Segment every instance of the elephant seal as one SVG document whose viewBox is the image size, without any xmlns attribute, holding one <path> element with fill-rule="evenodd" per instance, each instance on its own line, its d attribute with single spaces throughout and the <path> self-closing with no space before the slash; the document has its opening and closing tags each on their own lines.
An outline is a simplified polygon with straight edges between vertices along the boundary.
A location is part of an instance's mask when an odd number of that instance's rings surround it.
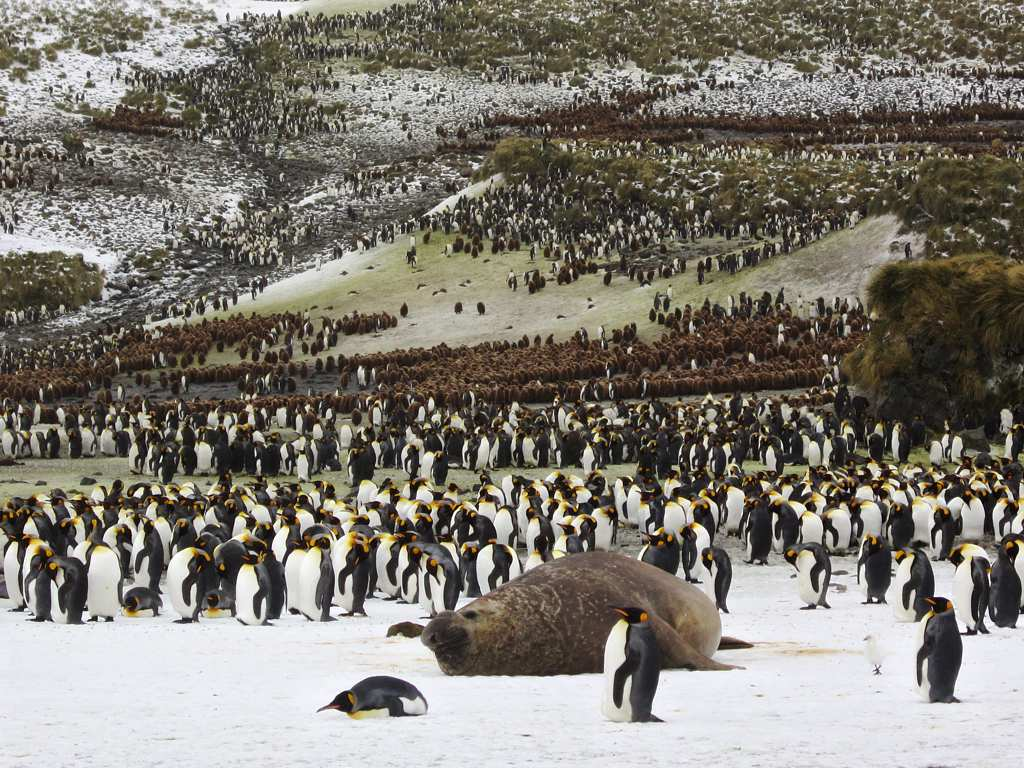
<svg viewBox="0 0 1024 768">
<path fill-rule="evenodd" d="M 629 605 L 647 608 L 662 656 L 662 667 L 701 670 L 722 670 L 734 668 L 709 658 L 719 647 L 750 647 L 744 642 L 722 637 L 720 616 L 715 605 L 701 590 L 653 566 L 619 554 L 592 552 L 569 556 L 541 565 L 455 612 L 442 612 L 425 627 L 420 640 L 433 652 L 442 671 L 449 675 L 524 675 L 537 676 L 602 672 L 605 640 L 618 617 L 609 605 Z"/>
</svg>

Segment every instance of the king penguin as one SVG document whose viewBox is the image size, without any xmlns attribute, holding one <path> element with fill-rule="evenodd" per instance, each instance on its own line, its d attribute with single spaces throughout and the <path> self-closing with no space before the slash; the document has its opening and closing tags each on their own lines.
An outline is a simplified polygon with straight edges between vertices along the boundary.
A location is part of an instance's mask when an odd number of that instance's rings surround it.
<svg viewBox="0 0 1024 768">
<path fill-rule="evenodd" d="M 611 629 L 605 646 L 604 661 L 605 688 L 602 703 L 602 713 L 612 722 L 662 722 L 650 712 L 660 677 L 660 650 L 646 610 L 636 607 L 613 607 L 620 618 Z"/>
</svg>

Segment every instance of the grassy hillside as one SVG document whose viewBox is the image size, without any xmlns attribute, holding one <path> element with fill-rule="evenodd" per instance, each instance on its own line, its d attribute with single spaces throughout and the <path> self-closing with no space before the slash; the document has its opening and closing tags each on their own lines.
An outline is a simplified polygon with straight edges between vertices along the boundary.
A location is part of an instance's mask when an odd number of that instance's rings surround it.
<svg viewBox="0 0 1024 768">
<path fill-rule="evenodd" d="M 19 253 L 12 252 L 0 257 L 0 311 L 23 309 L 27 307 L 44 305 L 51 309 L 64 305 L 68 310 L 100 298 L 103 282 L 102 272 L 94 265 L 86 263 L 81 255 L 71 255 L 55 251 L 46 253 L 29 252 Z"/>
</svg>

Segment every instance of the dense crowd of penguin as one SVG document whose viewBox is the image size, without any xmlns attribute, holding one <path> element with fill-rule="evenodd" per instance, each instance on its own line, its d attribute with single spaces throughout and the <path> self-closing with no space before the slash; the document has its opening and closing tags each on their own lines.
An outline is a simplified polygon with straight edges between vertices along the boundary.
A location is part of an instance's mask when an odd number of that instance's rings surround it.
<svg viewBox="0 0 1024 768">
<path fill-rule="evenodd" d="M 699 584 L 725 613 L 734 567 L 723 541 L 738 536 L 748 564 L 780 557 L 797 570 L 795 603 L 827 609 L 832 555 L 857 554 L 857 578 L 867 603 L 892 601 L 895 620 L 925 622 L 924 636 L 941 645 L 958 620 L 970 634 L 1015 627 L 1022 607 L 1024 520 L 1022 471 L 1015 454 L 999 460 L 984 453 L 969 458 L 957 433 L 936 435 L 931 447 L 937 461 L 929 466 L 906 462 L 910 444 L 924 444 L 924 430 L 899 424 L 871 423 L 840 385 L 829 392 L 827 411 L 820 391 L 800 397 L 707 399 L 689 404 L 648 401 L 617 407 L 559 405 L 531 417 L 547 425 L 556 441 L 540 463 L 533 445 L 530 465 L 552 466 L 546 477 L 532 480 L 513 470 L 526 454 L 512 422 L 493 425 L 507 440 L 492 448 L 483 440 L 455 455 L 456 464 L 479 472 L 479 485 L 463 489 L 434 469 L 448 455 L 438 433 L 405 425 L 402 448 L 368 439 L 384 413 L 369 413 L 369 426 L 347 430 L 351 495 L 343 497 L 332 483 L 257 478 L 238 483 L 227 468 L 207 489 L 192 481 L 97 485 L 90 493 L 53 491 L 5 501 L 2 514 L 3 573 L 12 605 L 38 620 L 65 623 L 170 614 L 183 623 L 231 616 L 246 625 L 263 625 L 291 612 L 317 622 L 366 613 L 369 598 L 400 600 L 432 615 L 454 609 L 460 597 L 477 597 L 552 559 L 593 550 L 616 550 L 622 527 L 637 528 L 644 540 L 638 559 Z M 928 650 L 923 688 L 936 701 L 953 697 L 946 662 Z M 622 605 L 622 626 L 611 633 L 627 650 L 642 641 L 643 610 Z M 954 567 L 954 593 L 948 608 L 934 593 L 933 562 Z M 372 480 L 384 452 L 407 474 L 406 480 Z M 1008 450 L 1020 453 L 1022 434 L 1009 408 L 1003 416 Z M 612 717 L 648 718 L 650 709 L 625 707 L 620 689 Z M 611 480 L 603 469 L 609 464 L 635 464 L 635 474 Z M 450 434 L 463 415 L 452 411 L 441 432 Z M 492 476 L 502 454 L 512 472 Z M 751 459 L 766 465 L 760 472 L 742 470 Z M 634 679 L 634 692 L 652 683 Z"/>
</svg>

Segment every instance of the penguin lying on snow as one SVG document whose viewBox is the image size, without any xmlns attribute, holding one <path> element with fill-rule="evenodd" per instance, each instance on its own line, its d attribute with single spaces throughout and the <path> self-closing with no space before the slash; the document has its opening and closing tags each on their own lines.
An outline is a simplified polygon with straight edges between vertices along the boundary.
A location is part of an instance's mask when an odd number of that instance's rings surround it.
<svg viewBox="0 0 1024 768">
<path fill-rule="evenodd" d="M 316 711 L 334 710 L 348 714 L 350 718 L 358 719 L 382 717 L 418 716 L 427 714 L 427 703 L 421 692 L 411 684 L 398 678 L 387 676 L 374 676 L 363 679 L 350 689 L 340 693 L 327 705 L 321 707 Z"/>
</svg>

